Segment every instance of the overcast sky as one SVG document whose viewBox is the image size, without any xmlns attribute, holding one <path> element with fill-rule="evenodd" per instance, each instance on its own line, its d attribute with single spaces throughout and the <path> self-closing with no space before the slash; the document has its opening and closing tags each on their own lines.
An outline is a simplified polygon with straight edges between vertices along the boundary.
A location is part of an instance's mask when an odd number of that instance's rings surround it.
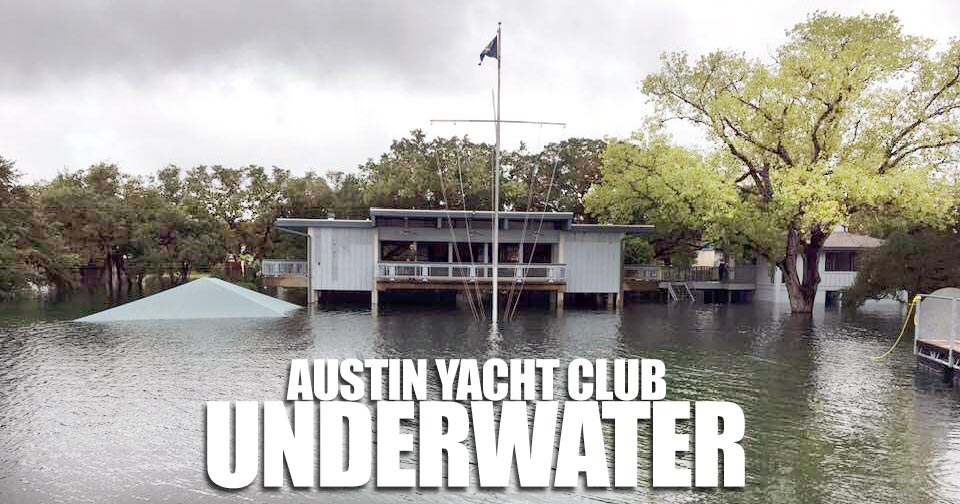
<svg viewBox="0 0 960 504">
<path fill-rule="evenodd" d="M 60 1 L 0 0 L 0 156 L 14 160 L 27 181 L 51 178 L 64 169 L 76 170 L 104 160 L 118 163 L 127 173 L 148 174 L 171 162 L 185 168 L 201 164 L 281 166 L 299 174 L 308 171 L 348 170 L 388 149 L 390 141 L 420 127 L 433 137 L 468 134 L 478 140 L 492 140 L 491 126 L 430 124 L 430 118 L 491 118 L 496 69 L 494 60 L 478 67 L 479 52 L 494 35 L 497 21 L 503 21 L 503 118 L 568 122 L 566 129 L 504 126 L 504 146 L 513 147 L 522 139 L 533 149 L 568 136 L 625 136 L 639 127 L 650 106 L 637 88 L 639 80 L 657 69 L 661 52 L 684 49 L 694 55 L 719 48 L 740 50 L 764 58 L 784 41 L 784 31 L 816 8 L 847 13 L 894 11 L 910 32 L 944 40 L 960 34 L 960 1 L 774 2 L 683 2 L 528 2 L 390 1 L 166 0 L 148 1 L 64 0 Z M 681 141 L 696 142 L 695 132 L 678 130 Z"/>
</svg>

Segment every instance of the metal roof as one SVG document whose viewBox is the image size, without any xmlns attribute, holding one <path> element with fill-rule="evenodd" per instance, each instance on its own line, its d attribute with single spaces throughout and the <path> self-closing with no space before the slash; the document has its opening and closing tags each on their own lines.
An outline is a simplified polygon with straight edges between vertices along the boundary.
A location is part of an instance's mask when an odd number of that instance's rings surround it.
<svg viewBox="0 0 960 504">
<path fill-rule="evenodd" d="M 570 229 L 571 231 L 582 232 L 601 232 L 620 233 L 640 235 L 653 233 L 654 225 L 624 225 L 602 224 L 573 224 Z"/>
<path fill-rule="evenodd" d="M 275 227 L 285 230 L 300 232 L 305 232 L 306 228 L 313 227 L 344 228 L 368 228 L 373 227 L 374 223 L 370 219 L 360 220 L 336 219 L 285 218 L 278 218 L 274 223 Z"/>
<path fill-rule="evenodd" d="M 214 278 L 200 278 L 170 289 L 112 308 L 78 319 L 77 322 L 106 322 L 148 320 L 197 319 L 222 318 L 263 318 L 282 317 L 301 307 L 285 301 Z"/>
<path fill-rule="evenodd" d="M 376 227 L 376 218 L 423 218 L 428 219 L 441 218 L 466 219 L 464 218 L 493 220 L 493 211 L 483 210 L 463 211 L 465 210 L 405 209 L 370 208 L 371 219 L 359 220 L 335 219 L 279 218 L 274 223 L 279 229 L 301 233 L 312 227 L 343 228 L 367 228 Z M 570 231 L 585 232 L 640 234 L 650 234 L 655 226 L 649 225 L 576 224 L 573 223 L 573 212 L 542 212 L 500 211 L 500 218 L 514 220 L 523 219 L 551 221 L 568 223 Z"/>
</svg>

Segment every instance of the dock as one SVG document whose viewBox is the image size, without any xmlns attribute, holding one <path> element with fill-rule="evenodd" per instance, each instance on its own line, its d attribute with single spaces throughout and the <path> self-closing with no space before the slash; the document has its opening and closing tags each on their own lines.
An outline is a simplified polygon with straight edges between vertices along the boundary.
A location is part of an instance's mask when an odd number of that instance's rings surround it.
<svg viewBox="0 0 960 504">
<path fill-rule="evenodd" d="M 960 368 L 960 339 L 957 334 L 960 327 L 960 288 L 943 288 L 931 294 L 919 295 L 919 303 L 915 306 L 916 312 L 914 322 L 914 352 L 919 362 L 944 371 L 947 378 L 960 376 L 954 372 Z"/>
<path fill-rule="evenodd" d="M 946 369 L 960 370 L 960 363 L 958 357 L 960 354 L 960 343 L 955 341 L 951 343 L 950 341 L 943 339 L 916 339 L 915 353 L 920 360 L 927 361 L 928 364 L 932 364 L 936 367 Z"/>
<path fill-rule="evenodd" d="M 715 301 L 725 299 L 728 304 L 733 299 L 747 299 L 756 289 L 755 281 L 757 266 L 750 264 L 726 268 L 710 266 L 696 266 L 683 268 L 652 265 L 624 265 L 622 291 L 627 292 L 662 292 L 670 302 L 711 298 Z"/>
</svg>

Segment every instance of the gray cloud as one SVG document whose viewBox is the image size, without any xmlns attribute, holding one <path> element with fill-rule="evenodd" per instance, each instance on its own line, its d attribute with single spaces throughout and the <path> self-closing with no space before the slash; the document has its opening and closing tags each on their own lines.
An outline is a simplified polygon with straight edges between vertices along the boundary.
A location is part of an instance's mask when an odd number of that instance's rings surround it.
<svg viewBox="0 0 960 504">
<path fill-rule="evenodd" d="M 27 85 L 39 79 L 71 79 L 96 73 L 118 74 L 136 82 L 174 71 L 216 71 L 224 68 L 285 66 L 320 76 L 355 74 L 396 75 L 420 83 L 432 82 L 439 76 L 442 62 L 455 59 L 466 46 L 449 43 L 453 40 L 468 42 L 455 35 L 465 30 L 466 14 L 459 3 L 340 1 L 334 2 L 245 0 L 112 2 L 84 0 L 5 2 L 2 8 L 4 30 L 0 30 L 0 46 L 7 48 L 0 55 L 0 63 L 7 85 Z"/>
<path fill-rule="evenodd" d="M 117 161 L 125 170 L 145 174 L 171 162 L 185 166 L 220 163 L 278 165 L 295 171 L 349 169 L 388 148 L 390 140 L 420 127 L 432 135 L 468 134 L 489 141 L 490 128 L 429 125 L 433 117 L 490 117 L 495 69 L 476 65 L 481 47 L 494 35 L 497 20 L 504 23 L 504 117 L 568 121 L 570 126 L 561 132 L 516 127 L 504 131 L 507 146 L 524 141 L 531 147 L 566 136 L 625 136 L 640 125 L 649 108 L 637 88 L 638 81 L 658 68 L 661 51 L 686 50 L 694 55 L 717 48 L 734 48 L 764 58 L 783 41 L 784 31 L 816 8 L 850 13 L 896 11 L 908 32 L 944 39 L 956 34 L 960 5 L 950 1 L 901 3 L 896 0 L 866 0 L 838 5 L 828 0 L 778 2 L 741 0 L 726 2 L 455 1 L 185 0 L 0 0 L 0 155 L 14 159 L 30 180 L 50 177 L 63 168 L 77 169 L 102 160 Z M 682 127 L 675 132 L 683 141 L 698 142 L 698 134 Z"/>
</svg>

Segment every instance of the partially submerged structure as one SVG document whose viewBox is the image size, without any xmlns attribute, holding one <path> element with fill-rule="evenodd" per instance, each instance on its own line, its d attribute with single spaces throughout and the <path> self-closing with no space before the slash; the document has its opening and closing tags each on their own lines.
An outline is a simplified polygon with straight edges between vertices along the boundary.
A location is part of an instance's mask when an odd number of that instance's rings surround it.
<svg viewBox="0 0 960 504">
<path fill-rule="evenodd" d="M 605 297 L 608 304 L 622 299 L 623 239 L 628 234 L 649 234 L 654 226 L 577 224 L 569 212 L 526 212 L 504 211 L 499 213 L 499 250 L 494 251 L 492 245 L 493 211 L 412 210 L 372 208 L 367 220 L 280 218 L 275 223 L 276 228 L 306 236 L 308 240 L 308 257 L 306 261 L 265 261 L 264 270 L 270 284 L 280 287 L 307 287 L 312 303 L 328 292 L 369 292 L 372 304 L 378 304 L 380 291 L 490 291 L 493 254 L 498 254 L 500 290 L 548 291 L 561 307 L 566 294 L 597 294 Z"/>
<path fill-rule="evenodd" d="M 692 300 L 739 301 L 754 300 L 787 303 L 789 299 L 781 271 L 762 259 L 746 264 L 730 261 L 718 251 L 710 249 L 698 255 L 697 265 L 689 268 L 677 268 L 639 265 L 625 267 L 625 289 L 634 291 L 657 289 L 665 292 L 670 300 Z M 869 236 L 850 233 L 844 230 L 836 230 L 830 235 L 818 257 L 818 269 L 821 280 L 815 302 L 819 307 L 839 301 L 843 290 L 854 284 L 862 261 L 862 254 L 881 245 L 884 241 Z M 803 274 L 802 263 L 798 269 Z M 798 257 L 798 263 L 805 259 Z"/>
<path fill-rule="evenodd" d="M 956 371 L 960 369 L 960 288 L 940 288 L 932 293 L 918 296 L 911 308 L 916 311 L 914 323 L 914 353 L 920 362 L 945 371 L 948 377 L 957 377 Z"/>
<path fill-rule="evenodd" d="M 150 320 L 236 318 L 265 318 L 282 317 L 302 307 L 215 278 L 201 278 L 143 298 L 78 319 L 77 322 L 104 322 Z"/>
<path fill-rule="evenodd" d="M 814 305 L 823 306 L 838 301 L 843 291 L 854 284 L 862 259 L 862 254 L 883 244 L 883 240 L 868 236 L 848 232 L 844 230 L 836 230 L 827 238 L 818 257 L 818 270 L 821 279 Z M 765 261 L 759 261 L 756 282 L 756 296 L 758 300 L 781 302 L 788 302 L 788 294 L 780 269 L 770 267 Z M 803 268 L 801 264 L 799 270 L 802 275 Z M 804 260 L 800 257 L 798 263 Z"/>
</svg>

